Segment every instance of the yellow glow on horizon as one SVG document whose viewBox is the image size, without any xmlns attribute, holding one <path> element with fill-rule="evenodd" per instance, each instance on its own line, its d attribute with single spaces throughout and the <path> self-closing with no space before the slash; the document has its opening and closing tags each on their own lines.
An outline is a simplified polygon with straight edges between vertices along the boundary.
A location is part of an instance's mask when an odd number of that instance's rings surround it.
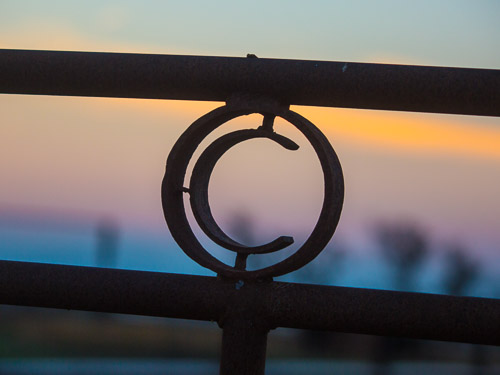
<svg viewBox="0 0 500 375">
<path fill-rule="evenodd" d="M 476 122 L 474 116 L 464 116 L 465 120 L 457 121 L 453 116 L 415 113 L 316 107 L 295 106 L 291 108 L 316 124 L 332 141 L 336 139 L 343 142 L 347 142 L 391 152 L 398 152 L 439 155 L 450 155 L 496 159 L 500 159 L 500 129 L 485 126 Z M 139 110 L 174 114 L 194 120 L 213 109 L 225 104 L 221 102 L 199 102 L 191 101 L 112 99 L 113 106 L 125 106 Z M 99 105 L 108 105 L 103 101 L 98 101 Z"/>
<path fill-rule="evenodd" d="M 306 117 L 322 129 L 332 140 L 337 139 L 345 141 L 351 141 L 365 146 L 383 149 L 391 152 L 420 153 L 438 155 L 448 154 L 496 159 L 500 159 L 500 127 L 497 129 L 473 122 L 475 117 L 465 117 L 471 124 L 459 121 L 450 116 L 427 114 L 333 108 L 303 107 L 296 107 L 295 110 Z"/>
<path fill-rule="evenodd" d="M 459 119 L 455 116 L 402 112 L 297 106 L 291 108 L 310 120 L 323 131 L 335 146 L 340 143 L 380 150 L 385 152 L 427 154 L 437 156 L 449 155 L 500 160 L 500 120 L 498 127 L 486 126 L 474 116 L 463 116 Z M 86 113 L 102 114 L 111 119 L 134 114 L 143 118 L 145 123 L 149 122 L 148 115 L 161 117 L 175 121 L 175 128 L 186 128 L 195 120 L 206 113 L 224 104 L 223 102 L 130 99 L 118 98 L 59 98 L 65 102 L 65 108 L 77 109 L 80 102 Z M 17 95 L 12 96 L 6 95 L 5 99 L 13 104 L 8 107 L 17 107 L 23 104 L 42 108 L 52 101 L 49 96 L 22 96 L 25 100 L 16 100 Z M 4 118 L 6 127 L 15 126 L 8 118 Z M 165 123 L 165 131 L 169 132 L 172 124 Z M 162 126 L 161 123 L 154 126 Z"/>
</svg>

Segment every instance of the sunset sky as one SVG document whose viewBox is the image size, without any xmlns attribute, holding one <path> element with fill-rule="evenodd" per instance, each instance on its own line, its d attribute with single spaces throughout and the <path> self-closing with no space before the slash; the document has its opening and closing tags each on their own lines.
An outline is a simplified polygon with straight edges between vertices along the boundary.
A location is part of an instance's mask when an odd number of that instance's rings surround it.
<svg viewBox="0 0 500 375">
<path fill-rule="evenodd" d="M 255 53 L 258 57 L 464 67 L 500 69 L 500 1 L 367 1 L 140 1 L 5 1 L 0 1 L 0 48 L 238 56 Z M 179 135 L 197 118 L 223 103 L 175 101 L 0 95 L 0 217 L 7 212 L 61 212 L 84 221 L 112 218 L 126 231 L 135 231 L 168 237 L 160 202 L 160 185 L 168 152 Z M 346 185 L 345 204 L 337 236 L 348 242 L 365 244 L 373 224 L 380 220 L 405 220 L 420 223 L 439 244 L 462 241 L 476 257 L 500 262 L 500 119 L 496 118 L 308 107 L 291 107 L 317 125 L 330 140 L 342 163 Z M 278 130 L 302 145 L 298 152 L 284 151 L 267 141 L 246 142 L 224 156 L 216 167 L 209 192 L 215 215 L 223 227 L 230 230 L 232 217 L 244 211 L 255 223 L 258 241 L 267 241 L 279 235 L 293 235 L 301 239 L 312 229 L 322 200 L 320 169 L 307 143 L 284 123 L 278 123 Z M 260 125 L 258 115 L 237 121 L 243 127 Z"/>
</svg>

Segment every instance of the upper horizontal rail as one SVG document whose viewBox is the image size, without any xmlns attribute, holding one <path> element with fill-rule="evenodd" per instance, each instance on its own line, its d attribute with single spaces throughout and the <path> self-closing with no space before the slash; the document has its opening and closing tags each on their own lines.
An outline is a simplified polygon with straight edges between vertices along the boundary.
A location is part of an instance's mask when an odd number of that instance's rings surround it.
<svg viewBox="0 0 500 375">
<path fill-rule="evenodd" d="M 0 93 L 164 99 L 226 101 L 232 94 L 243 93 L 271 97 L 287 104 L 458 114 L 493 116 L 500 116 L 500 70 L 418 66 L 274 59 L 113 53 L 14 50 L 0 49 Z"/>
<path fill-rule="evenodd" d="M 493 299 L 426 294 L 277 282 L 253 283 L 242 284 L 209 277 L 151 272 L 6 261 L 0 261 L 0 304 L 7 304 L 132 314 L 213 321 L 222 321 L 228 313 L 245 314 L 255 312 L 257 320 L 276 327 L 329 330 L 344 332 L 474 343 L 500 345 L 500 300 Z"/>
</svg>

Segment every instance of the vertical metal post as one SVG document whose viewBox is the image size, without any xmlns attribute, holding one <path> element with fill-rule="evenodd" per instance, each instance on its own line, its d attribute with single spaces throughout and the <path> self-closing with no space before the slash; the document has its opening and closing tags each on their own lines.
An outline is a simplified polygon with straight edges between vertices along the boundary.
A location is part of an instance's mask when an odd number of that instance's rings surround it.
<svg viewBox="0 0 500 375">
<path fill-rule="evenodd" d="M 222 346 L 220 368 L 220 375 L 264 375 L 265 371 L 265 365 L 268 329 L 262 323 L 253 318 L 233 316 L 224 320 L 223 327 Z"/>
</svg>

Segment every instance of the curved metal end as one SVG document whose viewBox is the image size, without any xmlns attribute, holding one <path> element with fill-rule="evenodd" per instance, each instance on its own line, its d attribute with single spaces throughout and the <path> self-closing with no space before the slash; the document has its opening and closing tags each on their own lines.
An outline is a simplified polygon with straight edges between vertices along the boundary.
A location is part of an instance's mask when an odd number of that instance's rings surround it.
<svg viewBox="0 0 500 375">
<path fill-rule="evenodd" d="M 274 141 L 283 147 L 288 150 L 294 151 L 299 149 L 299 145 L 290 139 L 274 132 L 271 133 L 266 136 L 273 141 Z M 263 127 L 259 127 L 257 130 L 261 129 Z"/>
<path fill-rule="evenodd" d="M 281 236 L 267 244 L 259 246 L 256 246 L 252 248 L 252 254 L 262 254 L 269 253 L 280 250 L 289 246 L 293 244 L 295 242 L 294 241 L 293 237 L 289 236 Z"/>
<path fill-rule="evenodd" d="M 245 245 L 238 246 L 234 246 L 232 250 L 237 252 L 241 254 L 262 254 L 271 253 L 282 249 L 289 246 L 294 243 L 293 237 L 289 236 L 281 236 L 266 244 L 255 246 L 243 246 Z"/>
</svg>

